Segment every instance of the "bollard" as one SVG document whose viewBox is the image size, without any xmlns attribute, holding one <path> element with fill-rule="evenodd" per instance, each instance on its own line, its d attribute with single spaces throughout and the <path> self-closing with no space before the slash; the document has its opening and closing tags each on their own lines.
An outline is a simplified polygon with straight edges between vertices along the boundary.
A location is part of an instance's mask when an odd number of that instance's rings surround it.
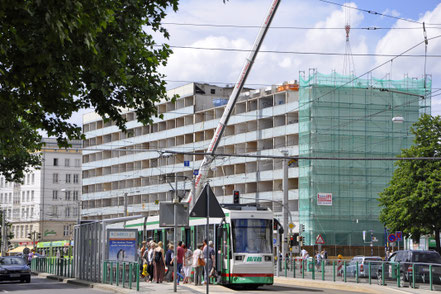
<svg viewBox="0 0 441 294">
<path fill-rule="evenodd" d="M 303 280 L 305 277 L 305 261 L 303 258 L 301 263 L 302 267 L 301 265 L 302 275 Z"/>
<path fill-rule="evenodd" d="M 335 260 L 333 260 L 333 280 L 335 283 L 336 279 L 336 275 L 335 264 Z"/>
<path fill-rule="evenodd" d="M 117 266 L 116 269 L 116 285 L 119 286 L 120 270 L 119 262 L 117 262 L 116 265 Z"/>
<path fill-rule="evenodd" d="M 106 284 L 107 284 L 107 261 L 104 261 L 103 264 L 103 283 Z"/>
<path fill-rule="evenodd" d="M 122 280 L 123 288 L 125 288 L 126 276 L 126 264 L 127 263 L 123 262 L 123 276 Z"/>
<path fill-rule="evenodd" d="M 287 277 L 287 261 L 285 257 L 285 277 Z"/>
<path fill-rule="evenodd" d="M 368 265 L 369 274 L 368 275 L 369 283 L 371 286 L 371 277 L 372 279 L 371 272 L 371 262 L 369 262 Z"/>
<path fill-rule="evenodd" d="M 415 288 L 415 265 L 416 264 L 412 263 L 412 288 Z"/>
<path fill-rule="evenodd" d="M 293 262 L 293 278 L 296 278 L 296 260 L 294 257 Z"/>
<path fill-rule="evenodd" d="M 315 280 L 315 266 L 314 261 L 313 259 L 310 265 L 312 265 L 312 280 Z M 309 265 L 308 266 L 309 268 Z"/>
<path fill-rule="evenodd" d="M 344 261 L 344 282 L 346 283 L 347 282 L 346 275 L 346 261 Z"/>
<path fill-rule="evenodd" d="M 429 265 L 429 277 L 430 291 L 433 291 L 433 282 L 432 269 L 432 265 Z"/>
<path fill-rule="evenodd" d="M 140 264 L 136 263 L 136 291 L 139 291 L 139 274 L 140 270 L 139 265 Z"/>
<path fill-rule="evenodd" d="M 400 264 L 398 261 L 396 271 L 397 283 L 397 287 L 400 288 Z"/>
<path fill-rule="evenodd" d="M 384 287 L 385 283 L 385 270 L 384 261 L 382 264 L 382 274 L 381 272 L 382 276 L 382 284 Z"/>
<path fill-rule="evenodd" d="M 356 280 L 356 283 L 359 283 L 359 267 L 358 266 L 359 264 L 357 260 L 356 265 L 356 278 L 355 276 Z"/>
<path fill-rule="evenodd" d="M 325 264 L 326 260 L 323 260 L 321 264 L 322 268 L 321 271 L 322 269 L 322 279 L 324 282 L 325 278 Z"/>
<path fill-rule="evenodd" d="M 132 283 L 133 279 L 132 272 L 132 268 L 133 266 L 131 262 L 129 265 L 129 288 L 132 289 Z"/>
<path fill-rule="evenodd" d="M 110 265 L 110 285 L 113 285 L 113 262 L 111 262 Z"/>
</svg>

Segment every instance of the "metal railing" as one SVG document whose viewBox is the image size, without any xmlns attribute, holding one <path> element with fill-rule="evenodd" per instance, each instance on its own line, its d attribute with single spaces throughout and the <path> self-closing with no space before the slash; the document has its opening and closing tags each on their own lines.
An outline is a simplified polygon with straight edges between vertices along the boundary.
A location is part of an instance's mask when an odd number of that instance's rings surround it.
<svg viewBox="0 0 441 294">
<path fill-rule="evenodd" d="M 73 273 L 74 263 L 73 258 L 40 257 L 36 257 L 31 260 L 31 270 L 35 272 L 42 272 L 64 277 L 73 278 Z"/>
<path fill-rule="evenodd" d="M 425 263 L 412 263 L 410 262 L 402 263 L 386 261 L 375 261 L 357 262 L 346 260 L 323 260 L 319 263 L 312 259 L 303 260 L 298 258 L 278 262 L 279 269 L 278 276 L 285 277 L 307 279 L 329 281 L 341 281 L 347 283 L 361 283 L 370 284 L 374 283 L 383 286 L 419 288 L 434 291 L 441 291 L 441 264 Z"/>
<path fill-rule="evenodd" d="M 104 261 L 103 268 L 103 283 L 113 285 L 120 286 L 124 288 L 132 289 L 134 283 L 136 287 L 136 291 L 139 291 L 140 273 L 140 267 L 139 263 L 129 262 L 122 262 Z"/>
</svg>

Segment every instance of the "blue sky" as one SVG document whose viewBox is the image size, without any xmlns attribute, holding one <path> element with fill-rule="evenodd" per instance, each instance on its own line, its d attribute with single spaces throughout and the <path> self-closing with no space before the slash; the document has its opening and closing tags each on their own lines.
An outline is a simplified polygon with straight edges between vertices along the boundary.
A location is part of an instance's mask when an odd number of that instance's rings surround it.
<svg viewBox="0 0 441 294">
<path fill-rule="evenodd" d="M 427 34 L 429 38 L 441 35 L 441 5 L 439 1 L 427 0 L 352 1 L 330 0 L 337 3 L 420 22 L 415 23 L 383 16 L 369 14 L 359 10 L 350 9 L 316 0 L 282 0 L 271 27 L 297 27 L 321 29 L 270 29 L 261 50 L 300 52 L 344 53 L 346 45 L 344 29 L 335 30 L 325 29 L 334 27 L 343 28 L 346 23 L 351 24 L 350 42 L 352 53 L 388 54 L 395 55 L 423 41 L 422 20 L 427 23 Z M 173 46 L 184 46 L 206 48 L 250 49 L 258 32 L 258 28 L 245 28 L 189 26 L 183 24 L 227 24 L 260 26 L 273 0 L 231 0 L 224 4 L 222 0 L 181 0 L 177 12 L 170 11 L 164 22 L 171 36 L 166 42 Z M 235 82 L 248 53 L 173 48 L 174 53 L 169 60 L 168 65 L 161 70 L 167 75 L 168 88 L 179 86 L 191 81 L 212 83 L 216 82 L 231 83 Z M 254 84 L 270 85 L 298 79 L 300 70 L 307 72 L 312 67 L 325 74 L 334 70 L 339 73 L 343 72 L 344 56 L 338 56 L 260 53 L 247 80 L 249 86 L 260 87 Z M 401 57 L 371 73 L 373 77 L 382 78 L 389 76 L 393 79 L 401 79 L 406 75 L 410 77 L 422 78 L 424 73 L 424 58 Z M 354 57 L 353 71 L 359 75 L 390 59 L 390 57 Z M 441 57 L 429 57 L 427 61 L 427 73 L 432 75 L 433 91 L 441 94 Z M 428 54 L 437 55 L 441 54 L 441 37 L 428 41 Z M 432 114 L 441 116 L 441 95 L 432 98 Z M 413 54 L 424 54 L 424 46 L 420 45 L 408 53 Z M 395 29 L 370 30 L 358 30 L 354 28 L 375 27 Z M 77 114 L 72 118 L 72 122 L 81 124 L 81 115 Z M 156 36 L 159 44 L 165 41 Z"/>
</svg>

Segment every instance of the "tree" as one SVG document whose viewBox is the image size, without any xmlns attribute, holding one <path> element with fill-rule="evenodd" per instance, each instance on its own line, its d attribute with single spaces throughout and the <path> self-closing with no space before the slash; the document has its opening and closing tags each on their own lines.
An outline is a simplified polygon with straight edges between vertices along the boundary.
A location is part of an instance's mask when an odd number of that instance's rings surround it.
<svg viewBox="0 0 441 294">
<path fill-rule="evenodd" d="M 397 167 L 393 175 L 389 186 L 381 193 L 379 198 L 380 204 L 383 208 L 380 214 L 380 219 L 384 225 L 394 231 L 402 231 L 405 236 L 411 237 L 414 241 L 418 241 L 421 235 L 434 235 L 436 242 L 436 250 L 440 253 L 441 205 L 441 162 L 437 160 L 406 160 L 396 162 Z M 415 136 L 414 143 L 410 148 L 402 150 L 401 157 L 440 157 L 441 153 L 441 116 L 433 117 L 429 115 L 424 115 L 412 126 L 411 131 Z"/>
<path fill-rule="evenodd" d="M 5 0 L 0 3 L 0 153 L 0 171 L 8 180 L 21 181 L 26 166 L 37 166 L 39 161 L 33 153 L 40 148 L 41 135 L 35 130 L 45 130 L 48 136 L 56 136 L 60 147 L 68 147 L 68 139 L 83 139 L 81 128 L 67 121 L 75 111 L 91 107 L 106 120 L 113 120 L 120 129 L 125 131 L 126 120 L 121 114 L 123 108 L 135 109 L 139 121 L 145 124 L 152 122 L 152 117 L 158 114 L 154 104 L 161 99 L 167 99 L 164 76 L 158 72 L 159 66 L 165 66 L 168 58 L 172 52 L 167 44 L 157 45 L 152 34 L 168 38 L 169 34 L 161 24 L 168 8 L 176 12 L 178 0 L 71 0 L 67 1 L 15 0 Z"/>
</svg>

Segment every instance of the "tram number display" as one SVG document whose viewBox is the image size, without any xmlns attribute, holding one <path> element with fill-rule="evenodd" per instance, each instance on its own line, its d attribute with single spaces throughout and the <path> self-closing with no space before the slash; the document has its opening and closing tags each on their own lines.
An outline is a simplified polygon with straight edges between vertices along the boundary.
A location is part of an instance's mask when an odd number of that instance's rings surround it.
<svg viewBox="0 0 441 294">
<path fill-rule="evenodd" d="M 262 257 L 258 256 L 249 256 L 246 260 L 246 262 L 262 262 Z"/>
</svg>

